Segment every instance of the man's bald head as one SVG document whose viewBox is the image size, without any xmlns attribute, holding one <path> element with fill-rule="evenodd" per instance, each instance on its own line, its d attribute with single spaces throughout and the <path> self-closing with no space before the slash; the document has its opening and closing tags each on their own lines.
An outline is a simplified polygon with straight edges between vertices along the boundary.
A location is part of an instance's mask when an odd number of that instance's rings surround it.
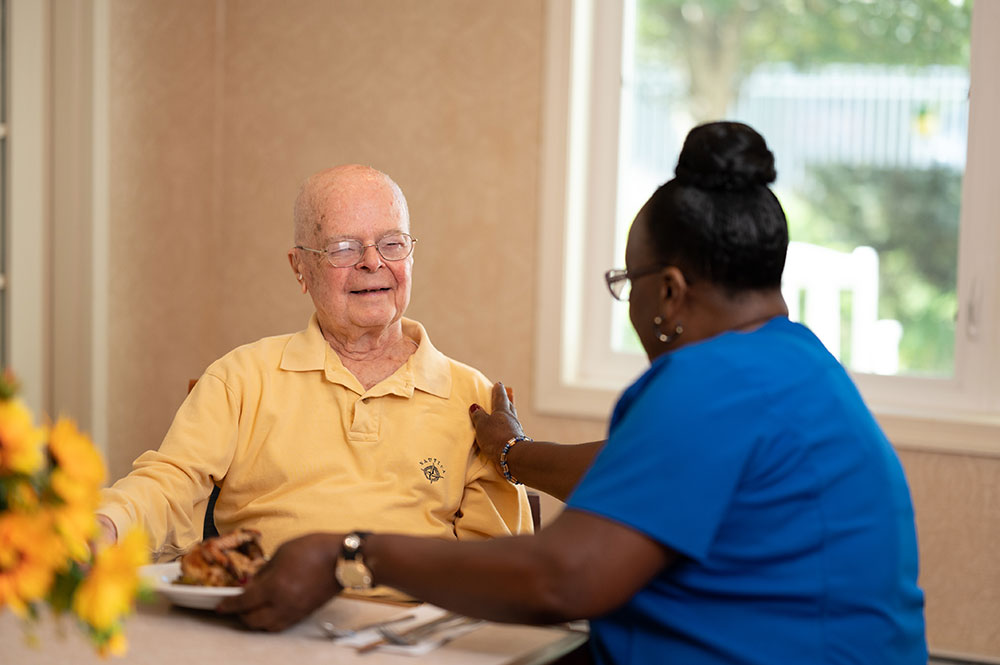
<svg viewBox="0 0 1000 665">
<path fill-rule="evenodd" d="M 377 206 L 388 197 L 392 201 L 388 204 L 399 209 L 408 231 L 409 227 L 409 215 L 406 199 L 398 185 L 386 174 L 367 166 L 354 164 L 333 167 L 313 174 L 302 184 L 294 206 L 294 239 L 296 245 L 305 245 L 320 237 L 327 215 L 348 214 L 350 210 L 368 201 Z"/>
</svg>

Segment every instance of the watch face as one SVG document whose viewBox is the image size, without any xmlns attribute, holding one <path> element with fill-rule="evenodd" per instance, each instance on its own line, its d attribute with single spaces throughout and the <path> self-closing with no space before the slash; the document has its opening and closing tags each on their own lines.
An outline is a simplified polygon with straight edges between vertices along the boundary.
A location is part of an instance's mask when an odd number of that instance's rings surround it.
<svg viewBox="0 0 1000 665">
<path fill-rule="evenodd" d="M 351 589 L 369 589 L 373 587 L 371 573 L 365 565 L 359 561 L 355 560 L 342 560 L 338 565 L 336 569 L 336 576 L 338 581 L 344 588 Z"/>
</svg>

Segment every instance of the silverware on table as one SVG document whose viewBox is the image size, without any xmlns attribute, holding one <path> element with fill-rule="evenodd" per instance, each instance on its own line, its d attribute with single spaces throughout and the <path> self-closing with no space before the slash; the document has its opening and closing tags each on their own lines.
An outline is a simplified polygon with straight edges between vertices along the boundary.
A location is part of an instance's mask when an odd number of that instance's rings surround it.
<svg viewBox="0 0 1000 665">
<path fill-rule="evenodd" d="M 331 639 L 335 639 L 351 637 L 358 633 L 366 630 L 375 629 L 393 624 L 398 623 L 414 618 L 416 616 L 413 613 L 385 620 L 374 621 L 370 623 L 351 628 L 346 628 L 337 626 L 331 622 L 325 621 L 319 623 L 319 627 L 325 635 Z"/>
<path fill-rule="evenodd" d="M 383 637 L 379 640 L 369 643 L 358 648 L 357 653 L 366 653 L 384 645 L 412 646 L 438 632 L 448 630 L 471 623 L 479 623 L 481 620 L 449 612 L 437 618 L 409 628 L 402 631 L 397 631 L 387 626 L 379 626 L 375 629 Z"/>
</svg>

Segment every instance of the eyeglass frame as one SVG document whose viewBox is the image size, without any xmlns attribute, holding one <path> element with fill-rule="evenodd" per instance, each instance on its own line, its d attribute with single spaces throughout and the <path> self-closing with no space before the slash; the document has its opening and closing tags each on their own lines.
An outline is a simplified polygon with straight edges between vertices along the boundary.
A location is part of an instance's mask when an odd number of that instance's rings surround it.
<svg viewBox="0 0 1000 665">
<path fill-rule="evenodd" d="M 629 289 L 629 298 L 622 298 L 615 290 L 615 284 L 625 281 L 632 283 L 639 278 L 653 274 L 663 269 L 668 264 L 658 264 L 639 270 L 630 272 L 626 269 L 611 269 L 605 272 L 604 277 L 609 290 L 614 299 L 621 302 L 629 302 L 631 291 L 631 286 Z M 623 293 L 625 288 L 623 285 L 620 289 Z"/>
<path fill-rule="evenodd" d="M 360 253 L 357 260 L 353 264 L 336 266 L 332 261 L 329 248 L 323 250 L 297 245 L 293 246 L 293 248 L 318 254 L 324 257 L 327 262 L 331 267 L 338 268 L 351 268 L 356 266 L 364 260 L 365 255 L 367 248 L 374 247 L 381 259 L 388 262 L 395 262 L 404 260 L 411 256 L 415 245 L 419 240 L 406 232 L 390 232 L 379 239 L 376 243 L 368 244 L 364 244 L 359 240 L 355 238 L 344 238 L 334 242 L 357 242 L 360 246 Z M 386 257 L 382 252 L 378 245 L 382 240 L 395 236 L 404 236 L 410 240 L 410 245 L 409 250 L 406 255 L 399 258 L 391 259 Z"/>
</svg>

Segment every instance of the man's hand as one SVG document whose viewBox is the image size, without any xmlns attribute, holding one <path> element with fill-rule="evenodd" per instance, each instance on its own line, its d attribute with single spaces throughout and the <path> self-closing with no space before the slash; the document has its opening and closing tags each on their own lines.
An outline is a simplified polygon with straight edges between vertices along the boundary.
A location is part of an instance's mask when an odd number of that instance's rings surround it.
<svg viewBox="0 0 1000 665">
<path fill-rule="evenodd" d="M 470 415 L 476 431 L 476 442 L 485 457 L 493 463 L 499 471 L 499 458 L 502 450 L 507 441 L 516 436 L 523 436 L 524 432 L 518 419 L 508 391 L 501 382 L 496 382 L 492 390 L 492 413 L 487 413 L 479 404 L 473 404 L 470 408 Z"/>
<path fill-rule="evenodd" d="M 282 630 L 300 621 L 342 590 L 334 575 L 344 535 L 324 533 L 313 533 L 287 542 L 280 546 L 272 558 L 247 585 L 242 595 L 226 598 L 216 608 L 218 612 L 237 614 L 244 623 L 251 628 L 272 631 Z"/>
<path fill-rule="evenodd" d="M 112 520 L 103 514 L 97 514 L 96 517 L 99 527 L 99 532 L 97 541 L 94 545 L 98 545 L 113 544 L 117 542 L 117 530 L 116 526 Z"/>
</svg>

